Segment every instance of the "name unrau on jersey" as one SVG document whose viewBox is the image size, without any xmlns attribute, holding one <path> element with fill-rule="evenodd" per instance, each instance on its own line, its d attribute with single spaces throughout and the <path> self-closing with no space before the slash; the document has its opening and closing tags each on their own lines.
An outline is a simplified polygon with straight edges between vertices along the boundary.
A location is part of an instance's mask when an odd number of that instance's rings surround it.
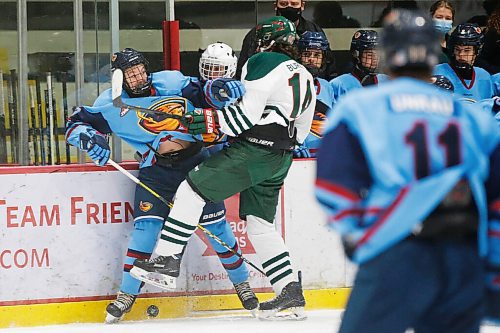
<svg viewBox="0 0 500 333">
<path fill-rule="evenodd" d="M 422 112 L 438 114 L 445 116 L 451 116 L 453 112 L 453 100 L 450 98 L 445 98 L 441 95 L 442 96 L 415 95 L 396 95 L 391 97 L 391 103 L 392 109 L 396 112 Z"/>
</svg>

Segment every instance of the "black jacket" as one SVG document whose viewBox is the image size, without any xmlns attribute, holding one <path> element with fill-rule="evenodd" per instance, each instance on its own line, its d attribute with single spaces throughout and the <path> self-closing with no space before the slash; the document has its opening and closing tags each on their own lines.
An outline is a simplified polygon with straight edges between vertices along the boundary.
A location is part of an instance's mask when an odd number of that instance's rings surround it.
<svg viewBox="0 0 500 333">
<path fill-rule="evenodd" d="M 241 74 L 242 68 L 249 58 L 256 53 L 257 42 L 256 39 L 256 28 L 254 27 L 248 32 L 244 38 L 242 45 L 240 54 L 238 59 L 236 75 L 236 79 L 241 79 Z M 306 31 L 319 32 L 324 32 L 322 28 L 315 23 L 305 19 L 301 16 L 299 19 L 299 23 L 296 29 L 299 36 Z M 337 76 L 332 51 L 328 50 L 326 53 L 327 66 L 324 74 L 322 77 L 329 80 Z"/>
<path fill-rule="evenodd" d="M 484 69 L 492 75 L 500 72 L 500 33 L 493 30 L 488 30 L 485 35 L 483 48 L 482 49 L 476 60 L 475 65 Z"/>
</svg>

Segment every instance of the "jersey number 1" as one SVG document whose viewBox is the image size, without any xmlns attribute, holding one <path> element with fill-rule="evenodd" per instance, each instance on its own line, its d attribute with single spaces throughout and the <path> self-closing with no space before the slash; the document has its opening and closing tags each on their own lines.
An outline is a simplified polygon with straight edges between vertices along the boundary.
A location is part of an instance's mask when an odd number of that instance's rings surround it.
<svg viewBox="0 0 500 333">
<path fill-rule="evenodd" d="M 423 122 L 417 122 L 412 129 L 406 134 L 405 139 L 406 143 L 412 147 L 414 152 L 415 174 L 416 178 L 419 179 L 426 177 L 430 174 L 430 161 L 427 137 L 427 125 Z M 454 123 L 449 123 L 447 127 L 440 133 L 437 139 L 439 145 L 443 147 L 445 155 L 446 167 L 451 167 L 460 163 L 460 130 L 458 124 Z"/>
</svg>

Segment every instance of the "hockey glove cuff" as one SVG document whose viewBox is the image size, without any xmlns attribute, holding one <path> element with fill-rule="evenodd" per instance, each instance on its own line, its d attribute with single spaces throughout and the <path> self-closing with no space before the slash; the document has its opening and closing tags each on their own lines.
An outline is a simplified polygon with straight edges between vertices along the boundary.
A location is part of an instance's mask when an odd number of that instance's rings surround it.
<svg viewBox="0 0 500 333">
<path fill-rule="evenodd" d="M 213 109 L 198 109 L 193 110 L 192 112 L 187 112 L 184 117 L 185 119 L 185 126 L 187 127 L 188 133 L 195 135 L 202 134 L 210 134 L 215 132 L 219 127 L 218 115 L 217 110 Z"/>
<path fill-rule="evenodd" d="M 234 103 L 240 98 L 244 95 L 245 91 L 243 84 L 239 81 L 234 79 L 226 78 L 218 78 L 220 79 L 211 80 L 207 81 L 204 87 L 205 96 L 209 104 L 210 104 L 217 108 L 221 108 Z"/>
<path fill-rule="evenodd" d="M 96 165 L 103 166 L 106 164 L 110 157 L 110 147 L 105 137 L 97 133 L 93 134 L 88 132 L 86 133 L 80 133 L 80 149 L 87 152 L 88 156 L 94 161 Z"/>
<path fill-rule="evenodd" d="M 304 144 L 303 144 L 294 150 L 293 151 L 293 157 L 296 158 L 310 158 L 311 156 L 311 154 L 308 147 Z"/>
</svg>

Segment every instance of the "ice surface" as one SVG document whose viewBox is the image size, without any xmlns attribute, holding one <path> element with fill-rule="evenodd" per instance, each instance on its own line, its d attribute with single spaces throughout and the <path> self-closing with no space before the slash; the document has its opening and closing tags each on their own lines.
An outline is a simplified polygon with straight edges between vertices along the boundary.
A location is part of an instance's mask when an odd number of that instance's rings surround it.
<svg viewBox="0 0 500 333">
<path fill-rule="evenodd" d="M 229 332 L 235 330 L 239 333 L 262 333 L 266 332 L 277 333 L 332 333 L 337 331 L 340 321 L 342 311 L 336 310 L 318 310 L 316 311 L 307 311 L 308 319 L 304 321 L 261 321 L 243 313 L 215 315 L 208 317 L 139 321 L 132 322 L 126 321 L 116 325 L 94 324 L 74 324 L 26 328 L 18 328 L 0 329 L 0 333 L 106 333 L 147 333 L 151 332 L 190 333 L 212 332 L 216 333 Z M 500 327 L 483 326 L 480 333 L 500 333 Z"/>
</svg>

